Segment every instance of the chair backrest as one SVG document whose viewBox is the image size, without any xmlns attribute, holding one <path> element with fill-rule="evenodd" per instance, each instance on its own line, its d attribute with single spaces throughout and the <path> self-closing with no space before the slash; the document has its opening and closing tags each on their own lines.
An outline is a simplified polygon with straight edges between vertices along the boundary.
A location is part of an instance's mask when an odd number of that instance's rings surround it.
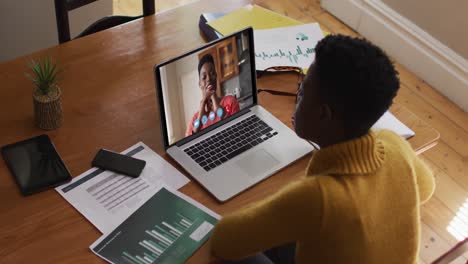
<svg viewBox="0 0 468 264">
<path fill-rule="evenodd" d="M 91 3 L 98 0 L 55 0 L 55 9 L 57 26 L 58 34 L 58 39 L 60 44 L 71 40 L 69 23 L 68 12 L 72 10 L 83 6 Z M 92 24 L 76 37 L 77 38 L 85 36 L 106 29 L 146 16 L 151 15 L 155 13 L 155 0 L 142 0 L 143 10 L 143 14 L 139 16 L 109 16 L 101 19 Z M 135 1 L 133 0 L 127 0 L 130 1 Z"/>
</svg>

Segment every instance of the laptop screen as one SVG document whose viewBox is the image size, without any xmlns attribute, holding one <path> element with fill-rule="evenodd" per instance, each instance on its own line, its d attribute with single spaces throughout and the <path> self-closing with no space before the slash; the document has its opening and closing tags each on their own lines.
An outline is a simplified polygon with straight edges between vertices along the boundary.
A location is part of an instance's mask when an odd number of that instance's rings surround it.
<svg viewBox="0 0 468 264">
<path fill-rule="evenodd" d="M 231 119 L 244 109 L 253 105 L 257 97 L 253 97 L 255 86 L 255 76 L 252 51 L 253 51 L 251 28 L 211 43 L 200 49 L 190 52 L 156 67 L 156 72 L 160 104 L 164 105 L 160 109 L 163 114 L 161 115 L 166 138 L 166 145 L 170 145 L 190 136 L 202 133 Z"/>
</svg>

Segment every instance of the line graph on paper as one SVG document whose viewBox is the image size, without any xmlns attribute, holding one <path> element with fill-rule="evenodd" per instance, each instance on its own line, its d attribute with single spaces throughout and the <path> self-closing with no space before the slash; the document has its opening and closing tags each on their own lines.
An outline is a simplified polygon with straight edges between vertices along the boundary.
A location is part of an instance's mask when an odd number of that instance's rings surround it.
<svg viewBox="0 0 468 264">
<path fill-rule="evenodd" d="M 255 30 L 254 34 L 255 52 L 255 61 L 257 70 L 264 70 L 267 68 L 274 66 L 293 66 L 307 69 L 315 59 L 315 47 L 318 41 L 322 39 L 324 35 L 317 23 L 295 26 L 278 28 L 261 30 Z"/>
<path fill-rule="evenodd" d="M 287 50 L 279 49 L 272 51 L 269 52 L 263 51 L 259 53 L 255 53 L 255 55 L 256 59 L 260 59 L 261 60 L 266 61 L 274 59 L 280 59 L 284 58 L 288 59 L 290 63 L 294 64 L 296 66 L 300 66 L 299 63 L 300 59 L 311 59 L 315 52 L 314 48 L 309 47 L 305 48 L 305 50 L 298 45 L 297 45 L 295 50 Z"/>
</svg>

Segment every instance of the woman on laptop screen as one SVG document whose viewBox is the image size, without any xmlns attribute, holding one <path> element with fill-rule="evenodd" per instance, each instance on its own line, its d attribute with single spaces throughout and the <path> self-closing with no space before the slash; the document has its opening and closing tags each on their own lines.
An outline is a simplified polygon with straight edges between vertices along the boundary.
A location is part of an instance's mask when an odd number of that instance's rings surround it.
<svg viewBox="0 0 468 264">
<path fill-rule="evenodd" d="M 198 111 L 194 114 L 187 127 L 187 130 L 184 136 L 189 136 L 221 120 L 222 119 L 232 115 L 240 110 L 239 104 L 233 95 L 229 95 L 219 98 L 216 93 L 217 87 L 217 74 L 214 59 L 212 55 L 206 53 L 199 61 L 198 67 L 199 81 L 199 86 L 201 93 L 201 99 Z"/>
</svg>

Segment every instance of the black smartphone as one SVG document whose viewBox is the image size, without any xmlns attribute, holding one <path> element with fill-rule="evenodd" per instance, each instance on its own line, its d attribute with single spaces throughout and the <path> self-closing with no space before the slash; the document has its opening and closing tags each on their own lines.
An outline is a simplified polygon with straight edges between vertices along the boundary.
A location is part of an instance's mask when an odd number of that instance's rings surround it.
<svg viewBox="0 0 468 264">
<path fill-rule="evenodd" d="M 104 149 L 100 149 L 96 155 L 92 162 L 92 166 L 111 171 L 121 174 L 127 175 L 131 177 L 137 177 L 140 175 L 146 164 L 146 161 L 138 159 L 118 153 Z"/>
</svg>

